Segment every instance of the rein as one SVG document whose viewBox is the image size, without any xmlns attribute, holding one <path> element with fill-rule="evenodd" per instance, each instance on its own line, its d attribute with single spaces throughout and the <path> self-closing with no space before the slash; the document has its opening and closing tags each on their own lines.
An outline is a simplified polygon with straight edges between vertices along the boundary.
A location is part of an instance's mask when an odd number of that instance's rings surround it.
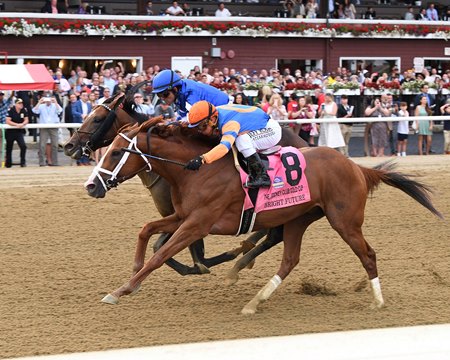
<svg viewBox="0 0 450 360">
<path fill-rule="evenodd" d="M 119 133 L 120 136 L 129 142 L 128 148 L 122 148 L 124 149 L 131 150 L 135 153 L 141 156 L 144 160 L 146 164 L 136 172 L 130 175 L 119 178 L 117 176 L 120 171 L 125 164 L 129 157 L 132 152 L 128 151 L 124 151 L 124 153 L 119 162 L 116 166 L 112 171 L 102 168 L 103 162 L 106 156 L 110 149 L 109 148 L 107 152 L 96 166 L 93 171 L 91 177 L 97 177 L 106 191 L 107 191 L 118 186 L 120 182 L 126 181 L 145 169 L 146 167 L 150 168 L 146 171 L 151 171 L 152 167 L 150 163 L 141 151 L 137 148 L 137 135 L 132 140 L 122 133 Z M 110 178 L 105 181 L 99 173 L 110 175 Z M 135 150 L 132 149 L 134 146 Z"/>
<path fill-rule="evenodd" d="M 157 160 L 174 164 L 184 167 L 187 164 L 173 160 L 168 159 L 159 157 L 149 154 L 143 153 L 140 151 L 133 150 L 129 148 L 123 148 L 120 150 L 127 152 L 138 155 Z"/>
<path fill-rule="evenodd" d="M 129 142 L 129 146 L 121 148 L 122 152 L 124 153 L 116 167 L 112 171 L 102 168 L 104 159 L 110 150 L 109 147 L 107 152 L 94 169 L 91 177 L 97 177 L 106 191 L 116 187 L 122 182 L 126 181 L 147 168 L 149 173 L 153 168 L 147 158 L 149 158 L 178 165 L 184 167 L 186 164 L 176 161 L 144 153 L 137 147 L 137 135 L 131 139 L 122 133 L 119 133 L 120 136 Z M 138 155 L 144 159 L 145 165 L 137 171 L 130 175 L 121 177 L 117 176 L 120 171 L 128 159 L 130 154 Z M 147 131 L 147 148 L 150 149 L 150 135 L 153 127 Z M 105 181 L 99 173 L 110 175 L 110 178 Z M 155 183 L 159 180 L 159 176 Z"/>
</svg>

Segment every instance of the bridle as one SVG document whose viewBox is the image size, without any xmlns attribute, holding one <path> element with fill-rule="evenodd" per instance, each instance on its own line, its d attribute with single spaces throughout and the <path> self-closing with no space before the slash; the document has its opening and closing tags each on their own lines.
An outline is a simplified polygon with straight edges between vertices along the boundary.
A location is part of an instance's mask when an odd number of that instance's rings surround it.
<svg viewBox="0 0 450 360">
<path fill-rule="evenodd" d="M 100 148 L 102 144 L 105 145 L 111 141 L 115 136 L 110 139 L 106 139 L 102 140 L 102 143 L 96 146 L 97 139 L 105 132 L 110 128 L 110 124 L 116 128 L 116 134 L 119 129 L 115 121 L 117 116 L 116 109 L 118 105 L 117 102 L 115 108 L 112 108 L 105 104 L 100 104 L 96 106 L 102 107 L 108 111 L 108 114 L 106 118 L 99 127 L 92 132 L 76 130 L 75 133 L 77 137 L 79 142 L 82 143 L 81 141 L 80 134 L 85 134 L 89 135 L 89 139 L 85 144 L 81 146 L 82 151 L 82 155 L 86 156 L 90 156 L 91 153 L 94 152 L 95 148 Z"/>
<path fill-rule="evenodd" d="M 108 148 L 106 153 L 99 162 L 94 169 L 90 179 L 97 177 L 105 190 L 107 191 L 118 186 L 122 182 L 127 180 L 131 178 L 148 167 L 148 172 L 152 171 L 152 167 L 150 163 L 147 158 L 137 146 L 137 135 L 131 139 L 124 134 L 119 132 L 119 136 L 120 136 L 129 142 L 128 147 L 123 149 L 133 150 L 132 152 L 128 151 L 123 151 L 123 154 L 119 162 L 116 166 L 112 171 L 105 169 L 102 167 L 104 159 L 110 150 L 112 148 Z M 137 171 L 131 175 L 125 176 L 118 178 L 117 176 L 120 171 L 125 164 L 129 157 L 131 153 L 135 154 L 139 154 L 145 162 L 145 165 Z M 100 174 L 102 173 L 110 175 L 110 179 L 104 180 Z"/>
</svg>

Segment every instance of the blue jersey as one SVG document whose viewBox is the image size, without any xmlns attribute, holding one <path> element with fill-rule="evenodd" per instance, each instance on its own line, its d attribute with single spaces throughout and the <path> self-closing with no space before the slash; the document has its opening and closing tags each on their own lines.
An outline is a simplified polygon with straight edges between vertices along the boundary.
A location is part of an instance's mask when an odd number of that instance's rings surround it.
<svg viewBox="0 0 450 360">
<path fill-rule="evenodd" d="M 227 94 L 209 85 L 201 83 L 188 79 L 184 80 L 180 80 L 182 84 L 178 94 L 176 103 L 180 111 L 179 112 L 182 117 L 186 116 L 187 112 L 186 104 L 192 105 L 199 101 L 205 100 L 216 106 L 224 105 L 229 103 L 229 98 Z"/>
<path fill-rule="evenodd" d="M 261 109 L 253 106 L 235 105 L 223 105 L 216 108 L 218 112 L 218 121 L 217 125 L 222 137 L 219 145 L 218 145 L 204 155 L 203 156 L 205 162 L 210 163 L 219 159 L 225 155 L 230 150 L 238 135 L 252 131 L 259 130 L 265 128 L 270 117 Z"/>
<path fill-rule="evenodd" d="M 257 130 L 264 128 L 270 118 L 268 114 L 258 107 L 241 105 L 231 105 L 226 105 L 217 107 L 218 113 L 218 128 L 223 135 L 222 128 L 228 123 L 232 121 L 239 123 L 239 129 L 235 129 L 239 132 L 235 135 L 237 136 L 239 133 Z"/>
</svg>

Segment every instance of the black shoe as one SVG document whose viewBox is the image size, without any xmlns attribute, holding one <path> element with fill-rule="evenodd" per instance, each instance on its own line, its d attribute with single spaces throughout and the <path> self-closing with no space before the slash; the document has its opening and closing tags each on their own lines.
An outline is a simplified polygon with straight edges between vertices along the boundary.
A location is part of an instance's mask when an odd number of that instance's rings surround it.
<svg viewBox="0 0 450 360">
<path fill-rule="evenodd" d="M 22 167 L 26 167 L 28 165 L 24 164 L 19 165 Z"/>
<path fill-rule="evenodd" d="M 270 187 L 271 185 L 271 181 L 263 164 L 259 156 L 260 155 L 256 153 L 247 158 L 249 169 L 249 177 L 245 186 L 251 188 Z"/>
</svg>

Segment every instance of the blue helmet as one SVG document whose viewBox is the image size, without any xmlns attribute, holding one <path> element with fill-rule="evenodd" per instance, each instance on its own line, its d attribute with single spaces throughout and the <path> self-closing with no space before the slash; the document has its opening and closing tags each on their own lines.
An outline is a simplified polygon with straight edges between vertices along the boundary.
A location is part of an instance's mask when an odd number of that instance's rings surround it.
<svg viewBox="0 0 450 360">
<path fill-rule="evenodd" d="M 181 85 L 181 78 L 178 74 L 171 70 L 163 70 L 157 74 L 153 80 L 153 88 L 152 93 L 160 93 L 166 90 L 170 90 L 176 86 Z"/>
</svg>

